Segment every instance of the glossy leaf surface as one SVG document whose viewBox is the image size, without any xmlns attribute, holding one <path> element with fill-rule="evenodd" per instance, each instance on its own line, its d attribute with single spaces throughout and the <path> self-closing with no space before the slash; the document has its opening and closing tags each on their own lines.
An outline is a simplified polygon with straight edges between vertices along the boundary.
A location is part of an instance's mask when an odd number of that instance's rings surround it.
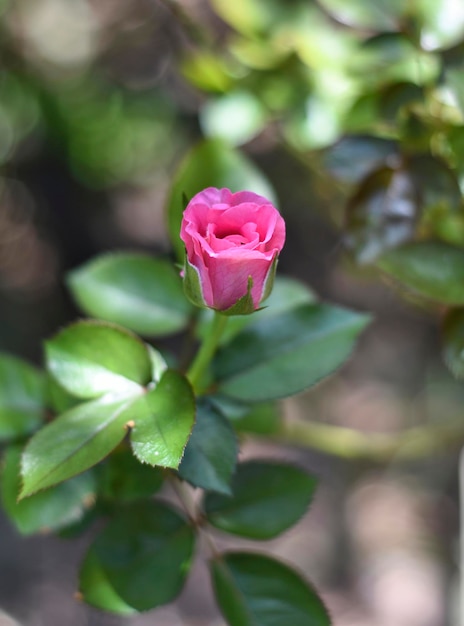
<svg viewBox="0 0 464 626">
<path fill-rule="evenodd" d="M 350 183 L 355 183 L 385 164 L 386 160 L 397 155 L 399 146 L 394 141 L 373 136 L 352 134 L 345 136 L 324 152 L 324 164 L 333 176 L 341 180 Z"/>
<path fill-rule="evenodd" d="M 238 432 L 251 433 L 262 435 L 267 435 L 275 433 L 278 430 L 281 419 L 280 411 L 276 402 L 266 402 L 264 403 L 257 403 L 250 406 L 240 415 L 229 414 L 228 416 L 234 427 Z"/>
<path fill-rule="evenodd" d="M 131 433 L 131 442 L 134 453 L 141 462 L 154 466 L 158 465 L 177 469 L 181 460 L 195 420 L 195 400 L 191 386 L 184 376 L 173 370 L 167 370 L 163 375 L 158 385 L 143 396 L 132 407 L 134 424 Z"/>
<path fill-rule="evenodd" d="M 88 315 L 119 324 L 143 335 L 157 336 L 170 334 L 179 331 L 186 325 L 190 308 L 184 297 L 181 279 L 179 273 L 170 262 L 141 254 L 133 254 L 120 253 L 100 256 L 68 274 L 68 284 L 79 306 Z"/>
<path fill-rule="evenodd" d="M 216 409 L 204 401 L 198 407 L 196 421 L 190 438 L 187 444 L 184 455 L 178 470 L 180 477 L 197 487 L 230 495 L 230 483 L 235 467 L 238 450 L 236 435 L 228 420 Z"/>
<path fill-rule="evenodd" d="M 56 336 L 46 343 L 47 367 L 59 383 L 71 394 L 81 398 L 94 398 L 109 392 L 120 393 L 133 393 L 138 391 L 141 385 L 146 385 L 151 379 L 151 365 L 146 347 L 138 338 L 122 328 L 108 324 L 92 321 L 85 321 L 75 323 L 59 332 Z"/>
<path fill-rule="evenodd" d="M 376 2 L 371 2 L 368 0 L 353 0 L 349 3 L 342 0 L 322 0 L 321 4 L 338 20 L 351 26 L 356 27 L 386 30 L 395 30 L 398 24 L 403 11 L 403 3 L 399 0 L 395 0 L 391 2 L 387 0 L 376 0 Z"/>
<path fill-rule="evenodd" d="M 259 100 L 246 91 L 237 91 L 224 95 L 209 102 L 202 108 L 200 120 L 206 136 L 220 138 L 235 146 L 241 145 L 249 141 L 261 131 L 267 122 L 267 115 Z"/>
<path fill-rule="evenodd" d="M 462 202 L 460 187 L 455 173 L 444 160 L 438 158 L 426 153 L 413 156 L 408 160 L 408 169 L 416 187 L 422 208 L 422 212 L 441 208 L 453 212 L 460 211 Z"/>
<path fill-rule="evenodd" d="M 371 262 L 386 250 L 399 245 L 410 239 L 414 236 L 416 223 L 419 215 L 419 200 L 412 178 L 408 172 L 400 170 L 395 170 L 385 167 L 373 173 L 363 181 L 359 188 L 351 199 L 347 208 L 345 230 L 345 243 L 354 253 L 359 263 Z"/>
<path fill-rule="evenodd" d="M 22 459 L 23 488 L 20 497 L 28 496 L 35 492 L 63 481 L 82 472 L 96 464 L 111 452 L 122 440 L 126 433 L 125 425 L 133 416 L 126 411 L 134 401 L 134 397 L 116 397 L 108 396 L 81 404 L 58 417 L 39 431 L 29 442 L 25 449 Z"/>
<path fill-rule="evenodd" d="M 49 373 L 46 380 L 47 407 L 51 409 L 54 414 L 60 414 L 78 405 L 82 401 L 79 399 L 72 395 L 61 386 L 53 376 Z"/>
<path fill-rule="evenodd" d="M 98 478 L 99 494 L 106 499 L 124 502 L 150 497 L 161 488 L 163 481 L 163 474 L 161 469 L 142 464 L 133 454 L 131 450 L 123 445 L 116 449 L 102 465 L 98 467 Z"/>
<path fill-rule="evenodd" d="M 389 252 L 380 258 L 377 263 L 380 269 L 413 292 L 427 299 L 451 305 L 464 305 L 464 251 L 440 242 L 424 241 L 407 245 Z"/>
<path fill-rule="evenodd" d="M 210 523 L 223 531 L 254 539 L 271 539 L 295 524 L 306 511 L 312 499 L 317 484 L 315 479 L 299 468 L 287 464 L 258 461 L 252 461 L 239 464 L 232 482 L 232 497 L 216 494 L 207 494 L 204 503 L 205 513 Z"/>
<path fill-rule="evenodd" d="M 291 277 L 277 275 L 275 279 L 273 288 L 270 295 L 262 304 L 262 308 L 251 315 L 239 316 L 233 316 L 228 319 L 227 324 L 221 338 L 221 344 L 227 343 L 244 328 L 253 324 L 258 324 L 263 320 L 280 314 L 303 304 L 313 303 L 317 300 L 316 295 L 311 291 L 307 285 Z M 214 315 L 213 311 L 209 309 L 204 309 L 200 320 L 199 335 L 203 339 L 209 331 L 209 326 Z"/>
<path fill-rule="evenodd" d="M 95 490 L 95 484 L 94 477 L 89 473 L 85 473 L 57 486 L 18 502 L 18 498 L 21 486 L 20 467 L 21 447 L 10 447 L 7 451 L 4 458 L 4 464 L 1 476 L 1 492 L 3 505 L 8 516 L 20 533 L 26 535 L 58 529 L 78 521 L 83 515 L 87 507 L 92 503 Z"/>
<path fill-rule="evenodd" d="M 215 595 L 220 608 L 229 626 L 303 626 L 330 626 L 331 622 L 325 606 L 314 590 L 293 570 L 274 559 L 258 554 L 237 552 L 224 554 L 211 562 L 211 568 Z"/>
<path fill-rule="evenodd" d="M 130 615 L 138 612 L 134 608 L 130 606 L 119 597 L 110 583 L 93 549 L 94 548 L 90 548 L 81 566 L 79 577 L 79 591 L 82 595 L 82 599 L 88 604 L 99 609 L 121 615 Z"/>
<path fill-rule="evenodd" d="M 218 353 L 214 366 L 215 373 L 219 382 L 219 390 L 225 394 L 243 401 L 259 401 L 275 399 L 292 395 L 306 389 L 330 374 L 343 364 L 352 352 L 357 337 L 369 320 L 368 316 L 325 304 L 301 306 L 248 328 L 238 335 Z"/>
<path fill-rule="evenodd" d="M 45 390 L 43 377 L 38 370 L 22 360 L 7 354 L 0 354 L 0 441 L 12 439 L 28 434 L 40 425 L 43 416 L 45 397 Z"/>
<path fill-rule="evenodd" d="M 118 596 L 126 603 L 140 611 L 149 610 L 174 599 L 181 589 L 190 566 L 194 542 L 194 534 L 192 529 L 184 518 L 172 508 L 158 501 L 135 503 L 120 511 L 100 534 L 91 548 L 105 577 Z"/>
</svg>

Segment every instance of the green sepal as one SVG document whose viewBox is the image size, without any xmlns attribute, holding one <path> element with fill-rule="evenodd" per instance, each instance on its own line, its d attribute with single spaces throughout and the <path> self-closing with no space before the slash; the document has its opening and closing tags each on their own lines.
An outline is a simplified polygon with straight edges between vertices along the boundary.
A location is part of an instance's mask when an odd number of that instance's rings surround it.
<svg viewBox="0 0 464 626">
<path fill-rule="evenodd" d="M 199 272 L 188 260 L 186 255 L 184 267 L 184 292 L 189 301 L 195 305 L 204 308 L 213 308 L 208 306 L 204 300 Z M 215 309 L 227 316 L 248 315 L 260 309 L 255 308 L 252 296 L 253 279 L 250 275 L 247 282 L 247 293 L 243 296 L 233 305 L 226 310 Z M 277 256 L 273 262 L 268 272 L 264 285 L 261 301 L 264 301 L 270 294 L 273 287 L 277 264 Z"/>
<path fill-rule="evenodd" d="M 204 308 L 207 308 L 203 295 L 199 273 L 197 269 L 188 262 L 187 255 L 185 258 L 183 283 L 184 292 L 188 300 L 196 306 Z"/>
<path fill-rule="evenodd" d="M 260 304 L 266 300 L 270 295 L 273 289 L 277 266 L 278 256 L 276 256 L 273 261 L 270 267 L 267 275 L 265 281 L 263 289 L 262 298 L 261 296 Z"/>
<path fill-rule="evenodd" d="M 253 279 L 249 275 L 247 285 L 247 293 L 242 297 L 233 305 L 229 308 L 225 310 L 219 311 L 224 315 L 228 316 L 237 315 L 247 315 L 252 313 L 257 309 L 255 309 L 251 293 L 253 285 Z"/>
<path fill-rule="evenodd" d="M 261 310 L 261 308 L 255 308 L 252 296 L 251 294 L 253 286 L 253 280 L 252 276 L 248 276 L 247 293 L 241 298 L 231 307 L 229 309 L 220 311 L 223 314 L 229 316 L 248 315 L 257 311 Z M 276 256 L 270 267 L 264 283 L 263 291 L 260 304 L 266 300 L 270 295 L 273 289 L 276 272 L 278 257 Z"/>
</svg>

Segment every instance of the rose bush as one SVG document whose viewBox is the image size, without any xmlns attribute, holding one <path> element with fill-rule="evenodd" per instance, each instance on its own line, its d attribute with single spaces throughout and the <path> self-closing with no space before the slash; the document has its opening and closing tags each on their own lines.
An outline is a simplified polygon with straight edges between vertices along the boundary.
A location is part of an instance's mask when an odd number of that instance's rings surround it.
<svg viewBox="0 0 464 626">
<path fill-rule="evenodd" d="M 248 191 L 233 193 L 228 189 L 218 189 L 210 187 L 195 195 L 188 204 L 184 212 L 180 234 L 186 248 L 186 259 L 184 273 L 184 286 L 187 295 L 195 304 L 234 314 L 244 314 L 253 312 L 269 294 L 272 288 L 277 259 L 285 241 L 285 223 L 278 211 L 266 198 Z"/>
</svg>

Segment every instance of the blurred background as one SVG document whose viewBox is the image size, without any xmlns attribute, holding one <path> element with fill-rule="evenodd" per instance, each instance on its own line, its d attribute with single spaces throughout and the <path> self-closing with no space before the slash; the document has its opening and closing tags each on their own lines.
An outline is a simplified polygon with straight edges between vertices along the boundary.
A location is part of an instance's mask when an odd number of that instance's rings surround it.
<svg viewBox="0 0 464 626">
<path fill-rule="evenodd" d="M 458 624 L 458 452 L 464 441 L 463 386 L 442 363 L 440 307 L 427 307 L 408 291 L 398 291 L 375 267 L 378 256 L 408 241 L 434 239 L 464 247 L 462 192 L 464 169 L 464 3 L 457 0 L 210 0 L 0 0 L 0 350 L 41 363 L 41 342 L 79 314 L 64 285 L 64 274 L 103 250 L 128 249 L 171 255 L 164 215 L 170 188 L 179 164 L 195 160 L 199 169 L 232 169 L 238 186 L 265 189 L 274 195 L 287 223 L 288 237 L 278 270 L 306 282 L 321 298 L 373 313 L 374 319 L 351 362 L 329 382 L 281 405 L 285 418 L 321 426 L 299 447 L 291 437 L 281 445 L 258 436 L 243 442 L 242 458 L 253 456 L 292 459 L 321 477 L 318 495 L 308 515 L 284 537 L 263 546 L 297 566 L 320 590 L 338 626 L 445 626 Z M 76 542 L 44 536 L 21 539 L 6 519 L 0 521 L 0 624 L 91 626 L 97 625 L 222 626 L 202 560 L 177 603 L 152 613 L 124 620 L 84 607 L 74 598 L 78 564 L 87 544 L 85 537 Z"/>
</svg>

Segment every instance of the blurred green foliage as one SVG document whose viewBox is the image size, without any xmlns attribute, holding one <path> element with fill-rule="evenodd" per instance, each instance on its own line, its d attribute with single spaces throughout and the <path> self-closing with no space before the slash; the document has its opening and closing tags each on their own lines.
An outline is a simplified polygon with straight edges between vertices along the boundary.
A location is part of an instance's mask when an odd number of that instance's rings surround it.
<svg viewBox="0 0 464 626">
<path fill-rule="evenodd" d="M 76 21 L 64 17 L 63 0 L 42 0 L 36 4 L 23 0 L 5 5 L 1 26 L 2 72 L 0 96 L 0 161 L 6 166 L 44 148 L 51 139 L 76 177 L 85 185 L 107 189 L 120 184 L 143 186 L 161 172 L 170 173 L 172 165 L 189 142 L 203 136 L 237 147 L 263 140 L 268 147 L 280 143 L 304 159 L 311 153 L 313 163 L 346 199 L 345 240 L 359 262 L 370 263 L 387 250 L 415 238 L 437 238 L 457 246 L 464 243 L 464 221 L 461 204 L 464 144 L 463 93 L 461 74 L 464 63 L 464 8 L 458 0 L 422 0 L 412 3 L 359 0 L 283 1 L 243 0 L 238 3 L 216 0 L 200 11 L 181 2 L 155 2 L 151 13 L 138 1 L 130 10 L 116 2 L 112 16 L 84 0 L 75 3 Z M 211 164 L 197 159 L 195 176 L 206 179 Z M 71 54 L 68 48 L 83 31 L 85 36 Z M 60 28 L 60 39 L 52 45 L 48 36 Z M 171 36 L 168 45 L 160 33 L 165 28 Z"/>
</svg>

